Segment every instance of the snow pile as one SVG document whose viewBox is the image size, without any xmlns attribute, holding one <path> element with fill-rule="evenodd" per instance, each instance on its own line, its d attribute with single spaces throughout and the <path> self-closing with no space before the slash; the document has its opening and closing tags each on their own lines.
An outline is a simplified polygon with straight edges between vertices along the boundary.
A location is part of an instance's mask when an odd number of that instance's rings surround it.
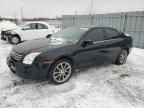
<svg viewBox="0 0 144 108">
<path fill-rule="evenodd" d="M 8 43 L 0 41 L 0 108 L 143 108 L 144 106 L 144 50 L 142 49 L 133 48 L 132 53 L 129 55 L 127 63 L 123 65 L 108 64 L 97 66 L 94 68 L 89 69 L 74 73 L 71 78 L 68 82 L 61 85 L 57 85 L 49 83 L 49 81 L 45 80 L 44 81 L 38 80 L 29 80 L 23 79 L 11 73 L 6 64 L 6 58 L 11 49 L 12 46 Z"/>
<path fill-rule="evenodd" d="M 17 27 L 16 24 L 13 23 L 9 21 L 1 21 L 0 24 L 0 32 L 3 30 L 7 30 L 16 28 Z"/>
</svg>

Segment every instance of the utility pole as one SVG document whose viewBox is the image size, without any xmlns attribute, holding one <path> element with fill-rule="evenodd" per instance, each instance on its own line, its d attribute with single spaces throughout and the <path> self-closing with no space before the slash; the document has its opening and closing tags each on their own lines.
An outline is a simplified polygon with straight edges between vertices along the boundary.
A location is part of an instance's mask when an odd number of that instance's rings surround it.
<svg viewBox="0 0 144 108">
<path fill-rule="evenodd" d="M 14 21 L 17 25 L 17 17 L 15 12 L 14 17 Z"/>
<path fill-rule="evenodd" d="M 93 0 L 91 0 L 90 3 L 90 15 L 92 15 L 93 7 Z"/>
<path fill-rule="evenodd" d="M 24 8 L 20 7 L 21 11 L 21 18 L 23 22 L 23 17 L 24 19 L 23 14 L 23 9 Z"/>
<path fill-rule="evenodd" d="M 16 19 L 17 15 L 16 17 L 16 13 L 14 13 L 14 17 L 12 18 Z"/>
<path fill-rule="evenodd" d="M 75 14 L 77 17 L 77 11 L 76 9 Z"/>
</svg>

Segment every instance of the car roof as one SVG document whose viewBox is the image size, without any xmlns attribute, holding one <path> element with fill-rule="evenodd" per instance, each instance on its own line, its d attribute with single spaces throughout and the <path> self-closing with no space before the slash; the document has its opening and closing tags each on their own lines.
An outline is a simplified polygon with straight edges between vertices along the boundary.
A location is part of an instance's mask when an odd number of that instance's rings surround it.
<svg viewBox="0 0 144 108">
<path fill-rule="evenodd" d="M 98 28 L 105 28 L 114 29 L 116 28 L 104 26 L 72 26 L 72 27 L 85 28 L 89 29 Z"/>
<path fill-rule="evenodd" d="M 117 28 L 103 26 L 73 26 L 71 27 L 84 28 L 88 30 L 91 30 L 97 28 L 103 28 L 108 29 L 112 29 L 120 33 L 122 31 L 115 29 Z"/>
<path fill-rule="evenodd" d="M 39 23 L 44 24 L 49 26 L 50 25 L 46 22 L 40 21 L 27 21 L 29 22 L 24 22 L 24 24 L 37 23 Z"/>
</svg>

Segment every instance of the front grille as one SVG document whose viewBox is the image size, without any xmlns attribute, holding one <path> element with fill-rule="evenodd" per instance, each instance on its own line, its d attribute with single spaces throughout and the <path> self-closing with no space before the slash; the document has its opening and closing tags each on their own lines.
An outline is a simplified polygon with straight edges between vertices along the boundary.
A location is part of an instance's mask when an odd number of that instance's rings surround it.
<svg viewBox="0 0 144 108">
<path fill-rule="evenodd" d="M 24 55 L 21 55 L 17 53 L 12 50 L 10 54 L 11 58 L 17 61 L 21 60 L 23 56 Z"/>
</svg>

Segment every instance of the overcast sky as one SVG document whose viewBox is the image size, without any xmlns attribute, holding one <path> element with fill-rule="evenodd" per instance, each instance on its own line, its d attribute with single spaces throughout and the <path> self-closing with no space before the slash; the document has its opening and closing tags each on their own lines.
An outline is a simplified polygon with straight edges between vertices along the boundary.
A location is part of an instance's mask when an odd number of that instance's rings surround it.
<svg viewBox="0 0 144 108">
<path fill-rule="evenodd" d="M 75 14 L 77 9 L 77 13 L 80 14 L 88 14 L 90 6 L 90 0 L 0 0 L 0 16 L 3 17 L 14 17 L 16 13 L 17 18 L 21 16 L 20 9 L 20 7 L 24 7 L 23 8 L 24 17 L 31 17 L 29 18 L 36 17 L 53 17 L 70 14 Z M 115 12 L 132 11 L 139 11 L 144 10 L 144 0 L 93 0 L 93 13 L 108 13 Z"/>
</svg>

